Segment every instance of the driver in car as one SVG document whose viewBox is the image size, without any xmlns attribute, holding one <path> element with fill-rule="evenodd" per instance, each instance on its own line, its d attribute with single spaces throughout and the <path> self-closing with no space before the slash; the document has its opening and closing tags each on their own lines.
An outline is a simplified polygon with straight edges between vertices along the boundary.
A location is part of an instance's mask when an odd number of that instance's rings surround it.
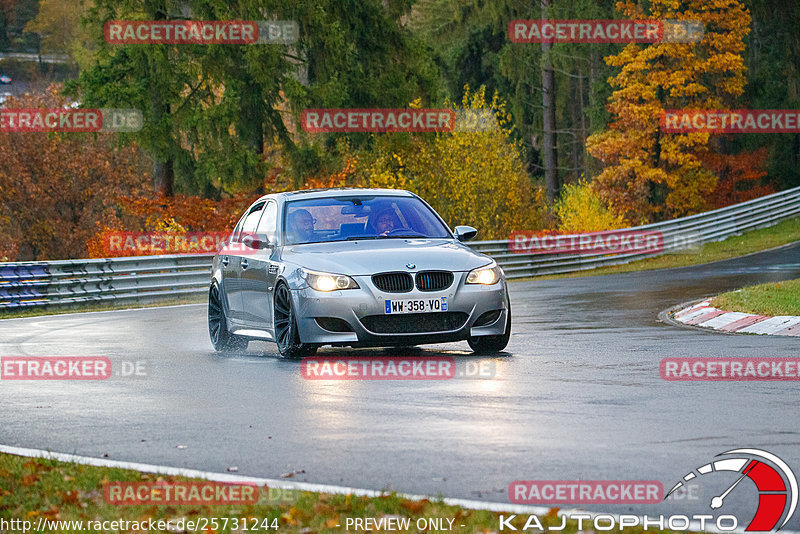
<svg viewBox="0 0 800 534">
<path fill-rule="evenodd" d="M 387 209 L 378 214 L 374 221 L 375 232 L 379 235 L 388 235 L 395 227 L 395 219 L 393 210 Z"/>
<path fill-rule="evenodd" d="M 296 243 L 306 243 L 314 241 L 314 219 L 310 212 L 304 209 L 300 209 L 290 214 L 290 225 L 293 236 L 293 241 Z"/>
</svg>

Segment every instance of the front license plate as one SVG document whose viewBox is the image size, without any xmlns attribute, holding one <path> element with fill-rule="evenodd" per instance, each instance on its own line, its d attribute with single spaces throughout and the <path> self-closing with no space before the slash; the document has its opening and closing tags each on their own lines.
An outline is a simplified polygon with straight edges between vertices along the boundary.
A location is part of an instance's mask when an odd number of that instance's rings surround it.
<svg viewBox="0 0 800 534">
<path fill-rule="evenodd" d="M 433 298 L 424 298 L 409 300 L 385 300 L 385 314 L 422 313 L 443 312 L 447 311 L 447 297 L 435 297 Z"/>
</svg>

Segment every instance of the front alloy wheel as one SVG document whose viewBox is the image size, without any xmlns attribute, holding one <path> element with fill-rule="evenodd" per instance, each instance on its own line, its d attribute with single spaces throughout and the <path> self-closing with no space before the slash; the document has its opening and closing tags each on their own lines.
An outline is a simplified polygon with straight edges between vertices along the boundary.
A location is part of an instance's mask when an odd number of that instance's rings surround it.
<svg viewBox="0 0 800 534">
<path fill-rule="evenodd" d="M 301 343 L 299 336 L 293 304 L 289 288 L 286 284 L 280 283 L 276 289 L 274 301 L 274 324 L 275 338 L 280 355 L 284 358 L 297 358 L 313 354 L 318 347 Z"/>
<path fill-rule="evenodd" d="M 208 322 L 209 334 L 212 344 L 217 351 L 241 351 L 247 348 L 248 340 L 239 336 L 229 333 L 227 325 L 227 321 L 218 285 L 214 282 L 210 288 L 209 294 L 208 315 Z"/>
</svg>

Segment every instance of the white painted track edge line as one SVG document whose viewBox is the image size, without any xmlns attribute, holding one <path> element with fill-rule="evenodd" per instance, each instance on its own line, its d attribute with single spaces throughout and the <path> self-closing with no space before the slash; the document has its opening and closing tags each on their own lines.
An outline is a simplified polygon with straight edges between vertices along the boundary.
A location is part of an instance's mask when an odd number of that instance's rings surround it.
<svg viewBox="0 0 800 534">
<path fill-rule="evenodd" d="M 126 469 L 149 473 L 202 479 L 219 482 L 238 483 L 248 483 L 280 489 L 345 495 L 350 494 L 357 496 L 378 497 L 389 494 L 392 490 L 377 490 L 301 482 L 297 482 L 206 471 L 92 457 L 5 445 L 0 444 L 0 452 L 23 457 L 49 459 L 99 467 Z M 396 495 L 402 498 L 418 501 L 424 499 L 462 508 L 519 514 L 531 514 L 539 516 L 548 514 L 551 507 L 480 501 L 465 499 L 409 494 L 397 492 Z M 608 514 L 600 512 L 591 512 L 580 509 L 559 509 L 558 515 L 586 514 L 593 518 L 599 515 L 610 515 L 618 524 L 619 514 Z M 699 522 L 692 522 L 689 532 L 700 532 Z M 718 529 L 707 527 L 704 531 L 722 534 Z M 798 531 L 780 530 L 784 534 L 800 534 Z M 741 528 L 737 528 L 733 533 L 740 534 L 745 531 Z"/>
<path fill-rule="evenodd" d="M 133 470 L 148 473 L 197 478 L 219 482 L 236 483 L 252 483 L 271 488 L 337 494 L 352 494 L 358 496 L 377 497 L 387 495 L 392 490 L 378 490 L 273 479 L 238 475 L 234 473 L 221 473 L 192 469 L 92 457 L 5 445 L 0 445 L 0 452 L 17 456 L 47 459 L 101 467 Z M 440 500 L 446 504 L 467 508 L 501 512 L 528 513 L 539 515 L 548 513 L 549 507 L 487 502 L 463 499 L 445 498 Z M 406 494 L 397 492 L 398 496 L 412 500 L 426 499 L 439 502 L 440 498 L 435 496 Z"/>
</svg>

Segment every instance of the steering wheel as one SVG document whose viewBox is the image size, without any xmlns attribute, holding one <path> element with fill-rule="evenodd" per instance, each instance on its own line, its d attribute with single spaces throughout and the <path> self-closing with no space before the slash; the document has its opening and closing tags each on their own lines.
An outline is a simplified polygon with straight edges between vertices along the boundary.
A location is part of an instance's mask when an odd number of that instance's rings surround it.
<svg viewBox="0 0 800 534">
<path fill-rule="evenodd" d="M 397 228 L 390 231 L 385 234 L 387 236 L 391 236 L 403 233 L 414 234 L 412 237 L 425 237 L 425 235 L 410 228 L 404 227 L 400 228 Z"/>
</svg>

